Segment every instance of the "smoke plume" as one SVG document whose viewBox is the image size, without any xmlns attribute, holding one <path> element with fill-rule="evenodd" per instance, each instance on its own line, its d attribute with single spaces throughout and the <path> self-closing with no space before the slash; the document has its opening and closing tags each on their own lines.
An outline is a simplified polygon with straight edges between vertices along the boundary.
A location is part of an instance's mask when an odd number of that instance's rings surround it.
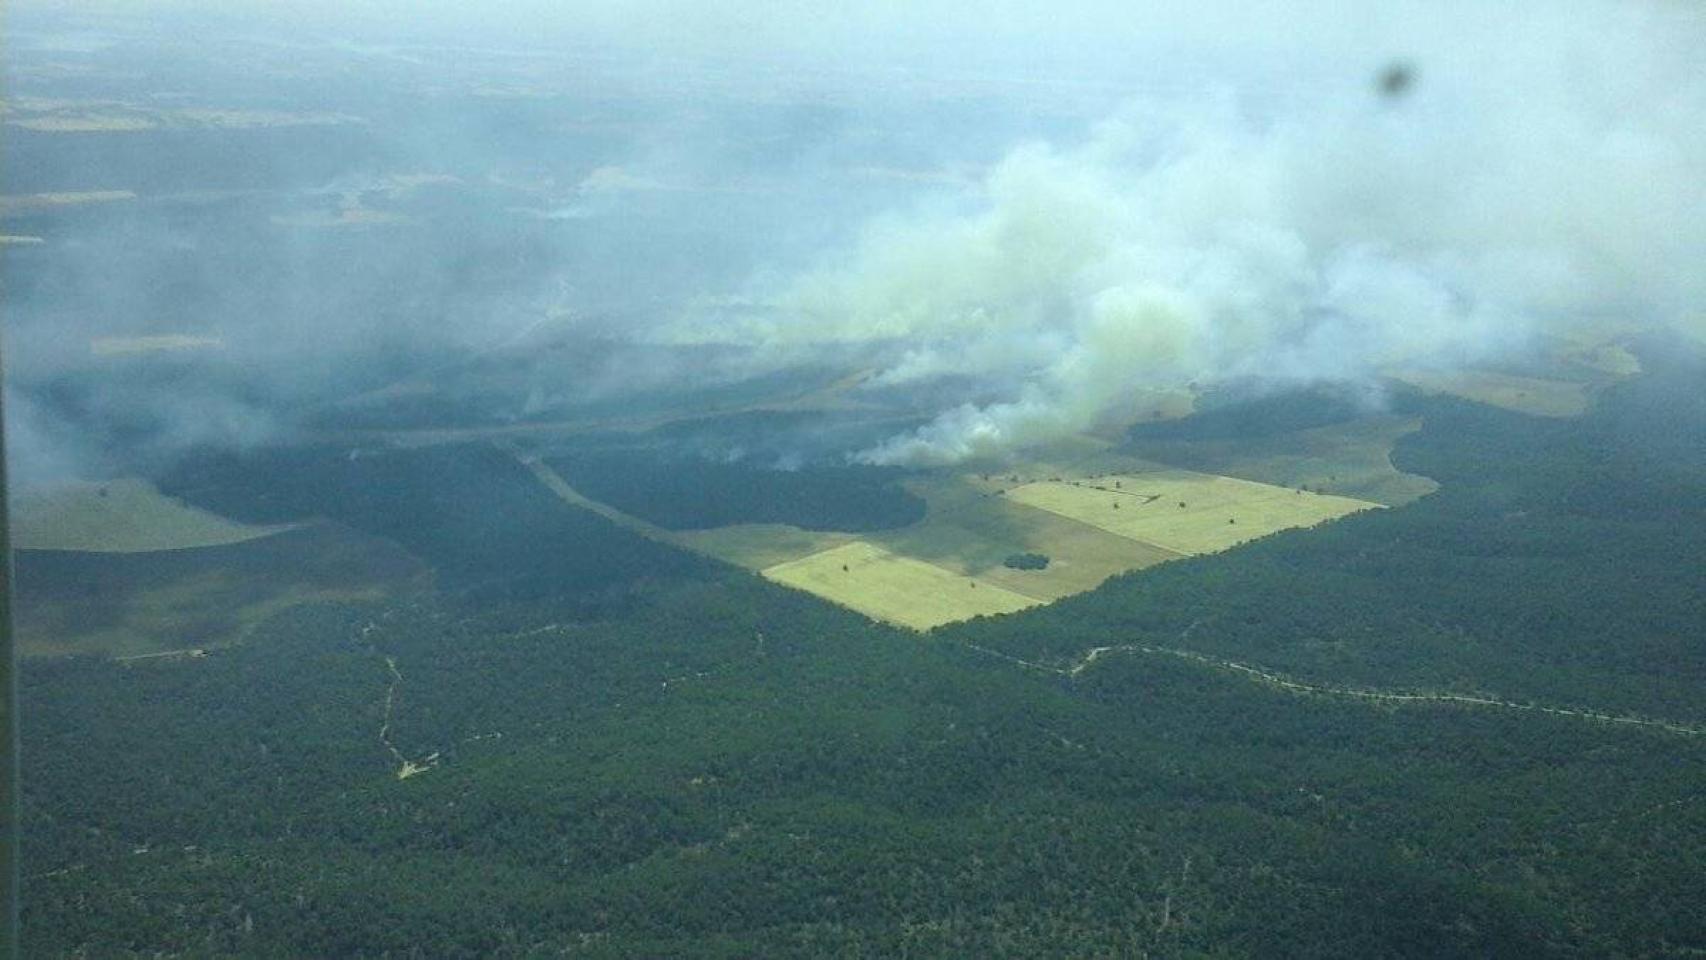
<svg viewBox="0 0 1706 960">
<path fill-rule="evenodd" d="M 983 179 L 966 210 L 888 216 L 870 224 L 852 251 L 782 286 L 776 313 L 724 326 L 723 336 L 793 355 L 810 345 L 830 352 L 881 348 L 880 385 L 899 386 L 953 375 L 996 387 L 1004 399 L 943 410 L 926 426 L 861 452 L 857 458 L 879 464 L 947 464 L 1077 432 L 1133 403 L 1135 390 L 1257 378 L 1280 384 L 1367 380 L 1393 365 L 1456 365 L 1506 356 L 1543 336 L 1611 320 L 1698 325 L 1706 279 L 1706 71 L 1699 70 L 1700 29 L 1617 9 L 1571 5 L 1568 16 L 1532 23 L 1480 16 L 1396 64 L 1265 107 L 1243 89 L 1135 103 L 1073 146 L 1029 143 L 1010 151 Z"/>
</svg>

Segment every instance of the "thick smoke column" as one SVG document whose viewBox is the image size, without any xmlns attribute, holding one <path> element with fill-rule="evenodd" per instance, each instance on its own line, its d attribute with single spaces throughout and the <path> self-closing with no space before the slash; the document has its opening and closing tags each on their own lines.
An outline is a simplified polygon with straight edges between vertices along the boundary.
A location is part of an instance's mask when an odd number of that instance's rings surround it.
<svg viewBox="0 0 1706 960">
<path fill-rule="evenodd" d="M 1359 85 L 1256 112 L 1235 92 L 1182 103 L 1139 103 L 1072 148 L 1033 144 L 1015 149 L 986 176 L 971 212 L 892 218 L 871 225 L 850 256 L 790 284 L 778 315 L 722 331 L 793 356 L 803 348 L 887 350 L 878 384 L 901 385 L 947 376 L 974 377 L 1008 395 L 998 403 L 959 406 L 858 456 L 873 463 L 946 464 L 1080 431 L 1121 408 L 1137 389 L 1255 377 L 1290 383 L 1361 380 L 1392 364 L 1453 364 L 1507 354 L 1540 335 L 1611 319 L 1685 323 L 1700 315 L 1706 283 L 1706 71 L 1700 71 L 1698 22 L 1681 31 L 1610 8 L 1592 8 L 1549 30 L 1505 31 L 1498 47 L 1479 35 L 1417 55 L 1414 88 L 1395 98 L 1374 68 Z"/>
</svg>

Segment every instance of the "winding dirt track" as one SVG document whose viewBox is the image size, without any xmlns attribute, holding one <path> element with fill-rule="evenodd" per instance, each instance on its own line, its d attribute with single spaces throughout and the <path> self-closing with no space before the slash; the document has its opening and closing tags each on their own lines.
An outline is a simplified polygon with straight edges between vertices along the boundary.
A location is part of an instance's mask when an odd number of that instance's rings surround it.
<svg viewBox="0 0 1706 960">
<path fill-rule="evenodd" d="M 396 777 L 402 780 L 431 769 L 437 764 L 439 754 L 435 752 L 424 757 L 418 762 L 407 759 L 394 744 L 391 737 L 391 724 L 397 689 L 404 680 L 392 656 L 382 655 L 391 679 L 386 691 L 382 721 L 379 733 L 380 742 L 399 764 Z"/>
<path fill-rule="evenodd" d="M 1314 694 L 1373 702 L 1401 704 L 1449 704 L 1470 707 L 1532 712 L 1599 723 L 1642 727 L 1690 737 L 1706 736 L 1706 728 L 1668 721 L 1580 709 L 1513 701 L 1490 697 L 1443 693 L 1393 692 L 1298 681 L 1252 665 L 1221 659 L 1182 649 L 1138 644 L 1111 645 L 1093 648 L 1064 667 L 1038 663 L 972 644 L 966 644 L 967 648 L 1031 669 L 1072 679 L 1079 676 L 1103 658 L 1116 653 L 1174 657 L 1245 677 L 1249 680 L 1299 694 Z"/>
</svg>

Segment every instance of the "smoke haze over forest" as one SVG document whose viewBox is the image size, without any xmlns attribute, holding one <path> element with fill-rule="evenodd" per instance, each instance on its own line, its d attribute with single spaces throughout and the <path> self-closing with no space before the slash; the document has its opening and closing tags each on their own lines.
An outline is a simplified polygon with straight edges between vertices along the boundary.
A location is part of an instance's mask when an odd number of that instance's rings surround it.
<svg viewBox="0 0 1706 960">
<path fill-rule="evenodd" d="M 1276 386 L 1350 382 L 1375 398 L 1382 370 L 1504 361 L 1586 326 L 1665 325 L 1700 333 L 1706 295 L 1706 19 L 1687 5 L 1584 3 L 1532 9 L 1409 3 L 1351 16 L 1329 5 L 1226 5 L 1185 14 L 1076 3 L 1045 15 L 1020 5 L 880 4 L 829 14 L 802 4 L 706 11 L 696 4 L 503 5 L 477 16 L 450 5 L 228 5 L 32 3 L 9 11 L 4 233 L 8 431 L 24 479 L 107 475 L 199 444 L 252 445 L 294 436 L 326 408 L 489 357 L 518 355 L 515 417 L 805 368 L 864 372 L 859 391 L 922 396 L 921 424 L 842 452 L 866 463 L 947 464 L 1076 433 L 1127 412 L 1143 391 L 1256 380 Z"/>
</svg>

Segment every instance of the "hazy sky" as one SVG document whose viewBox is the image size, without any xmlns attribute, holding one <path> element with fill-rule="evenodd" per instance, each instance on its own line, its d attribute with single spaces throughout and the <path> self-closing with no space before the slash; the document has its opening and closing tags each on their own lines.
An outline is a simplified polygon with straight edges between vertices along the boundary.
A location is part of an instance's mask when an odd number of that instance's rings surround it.
<svg viewBox="0 0 1706 960">
<path fill-rule="evenodd" d="M 67 221 L 43 249 L 5 254 L 43 267 L 12 278 L 13 404 L 40 415 L 20 428 L 61 461 L 86 429 L 53 422 L 54 378 L 89 366 L 88 340 L 103 333 L 217 325 L 227 345 L 218 372 L 125 382 L 81 401 L 90 411 L 149 410 L 171 444 L 265 436 L 280 398 L 300 403 L 366 383 L 393 358 L 483 348 L 546 316 L 586 316 L 587 334 L 669 344 L 714 342 L 749 350 L 756 364 L 871 362 L 879 384 L 900 390 L 951 377 L 979 383 L 979 403 L 948 404 L 926 428 L 858 454 L 881 462 L 942 463 L 1083 429 L 1140 388 L 1265 376 L 1289 383 L 1370 379 L 1389 362 L 1467 362 L 1521 350 L 1536 336 L 1599 317 L 1700 326 L 1706 280 L 1706 8 L 1694 3 L 865 3 L 530 2 L 13 0 L 6 42 L 37 57 L 14 85 L 31 96 L 83 96 L 88 68 L 107 66 L 147 108 L 265 103 L 291 110 L 351 111 L 347 124 L 272 137 L 153 190 L 128 182 L 73 182 L 53 189 L 139 188 L 133 215 Z M 10 159 L 6 183 L 47 181 L 87 165 L 111 180 L 124 140 L 107 136 Z M 614 365 L 572 377 L 644 389 L 650 372 Z M 1389 97 L 1376 76 L 1397 63 L 1413 69 L 1414 83 Z M 571 389 L 541 372 L 529 395 Z M 411 186 L 395 177 L 425 173 L 455 185 Z M 252 211 L 201 216 L 240 195 Z"/>
<path fill-rule="evenodd" d="M 1171 64 L 1204 59 L 1222 69 L 1352 65 L 1401 54 L 1425 59 L 1445 70 L 1495 57 L 1513 40 L 1541 35 L 1592 45 L 1607 20 L 1648 21 L 1701 24 L 1700 5 L 1685 2 L 1587 3 L 1392 2 L 1363 4 L 1247 1 L 1191 4 L 1066 0 L 1044 4 L 1009 0 L 876 0 L 862 4 L 784 2 L 704 4 L 690 0 L 627 0 L 619 2 L 380 0 L 13 0 L 14 16 L 51 12 L 97 19 L 109 16 L 197 21 L 383 42 L 435 42 L 531 46 L 591 42 L 642 52 L 759 58 L 776 56 L 859 63 L 899 60 L 918 67 L 948 71 L 968 64 L 1021 64 L 1065 72 L 1138 69 L 1165 72 Z"/>
</svg>

